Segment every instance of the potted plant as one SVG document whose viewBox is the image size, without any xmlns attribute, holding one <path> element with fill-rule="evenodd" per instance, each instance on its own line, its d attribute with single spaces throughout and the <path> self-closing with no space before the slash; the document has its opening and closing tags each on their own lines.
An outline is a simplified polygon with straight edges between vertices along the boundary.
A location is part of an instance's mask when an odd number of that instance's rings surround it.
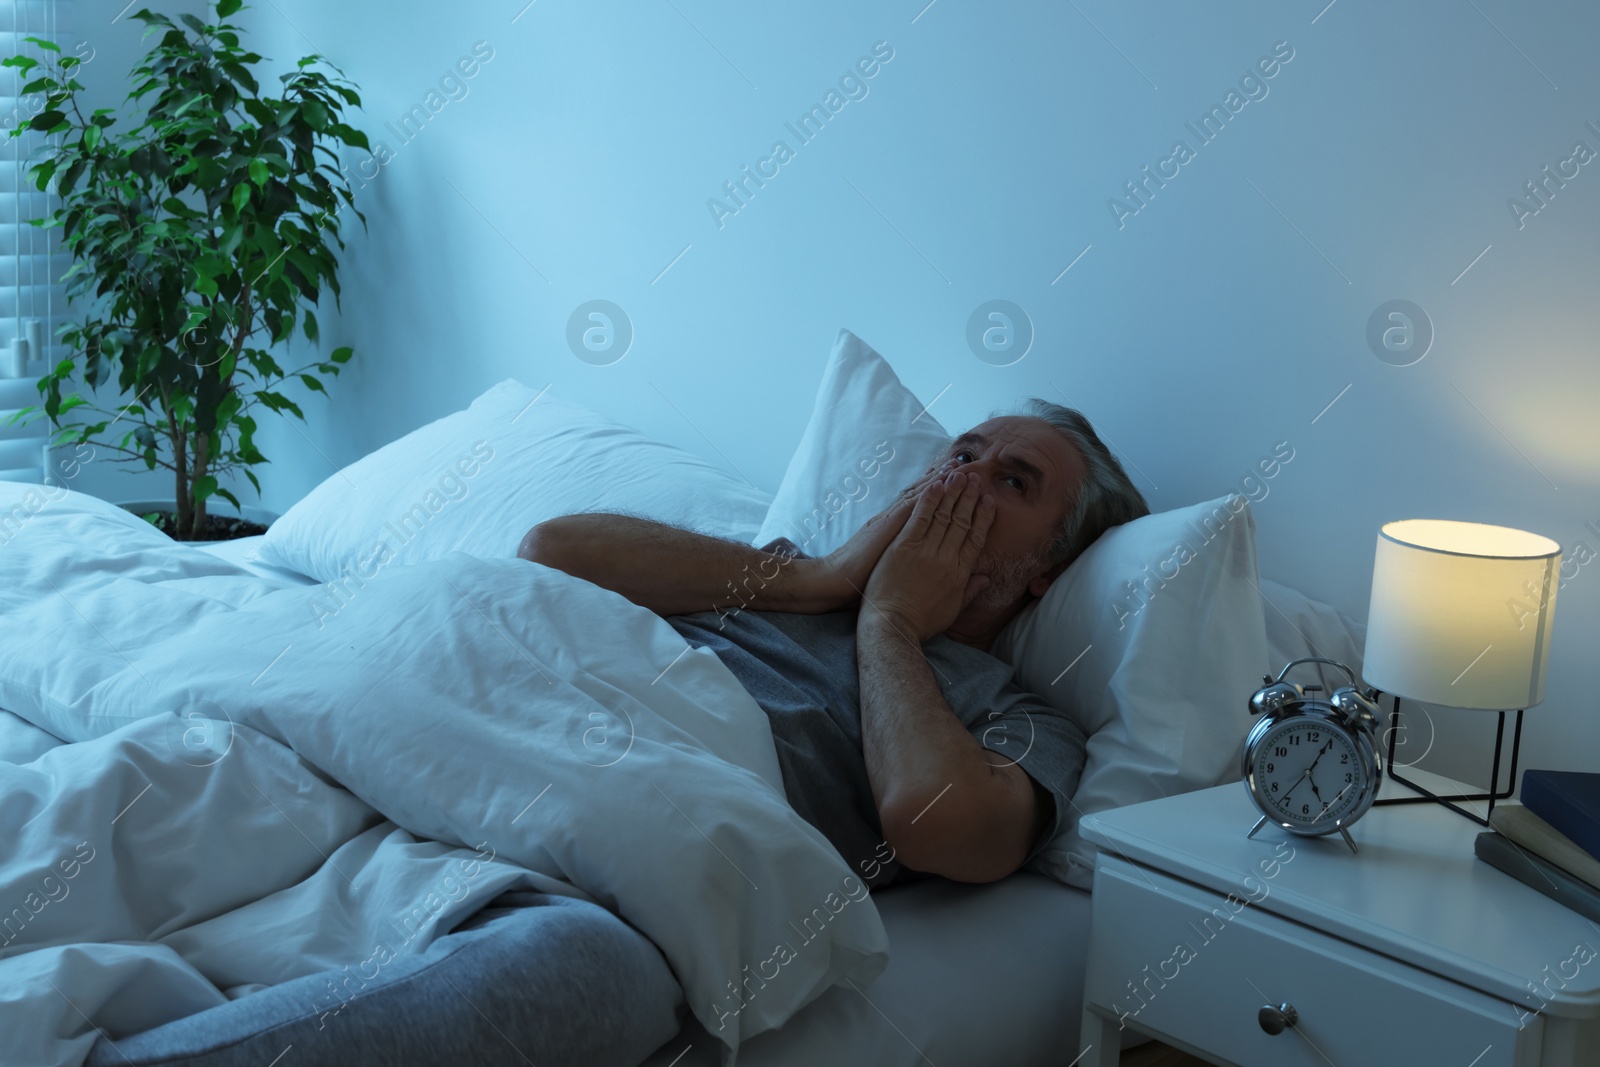
<svg viewBox="0 0 1600 1067">
<path fill-rule="evenodd" d="M 133 16 L 160 40 L 133 70 L 128 102 L 139 124 L 122 129 L 111 108 L 83 110 L 73 57 L 48 40 L 27 37 L 38 53 L 4 59 L 25 81 L 23 95 L 43 94 L 43 107 L 10 132 L 40 131 L 48 138 L 29 171 L 37 188 L 58 194 L 60 206 L 32 224 L 57 229 L 73 263 L 61 279 L 86 313 L 59 333 L 72 351 L 37 383 L 44 401 L 16 417 L 49 416 L 59 443 L 90 444 L 110 450 L 120 460 L 173 471 L 176 494 L 163 528 L 182 541 L 237 535 L 237 519 L 212 534 L 206 505 L 215 496 L 241 506 L 218 478 L 238 470 L 260 491 L 253 467 L 268 461 L 255 444 L 257 408 L 305 420 L 300 407 L 279 390 L 292 378 L 318 393 L 352 356 L 348 346 L 286 371 L 270 351 L 288 343 L 297 328 L 313 345 L 319 340 L 315 308 L 325 286 L 338 299 L 337 258 L 342 210 L 348 206 L 365 225 L 331 145 L 370 149 L 365 135 L 344 123 L 344 109 L 361 105 L 355 89 L 338 74 L 324 74 L 314 54 L 280 77 L 281 93 L 263 93 L 253 71 L 263 58 L 240 44 L 239 27 L 228 22 L 243 0 L 216 0 L 210 24 L 188 13 L 173 19 L 143 9 Z M 102 407 L 93 391 L 116 377 L 119 401 Z"/>
</svg>

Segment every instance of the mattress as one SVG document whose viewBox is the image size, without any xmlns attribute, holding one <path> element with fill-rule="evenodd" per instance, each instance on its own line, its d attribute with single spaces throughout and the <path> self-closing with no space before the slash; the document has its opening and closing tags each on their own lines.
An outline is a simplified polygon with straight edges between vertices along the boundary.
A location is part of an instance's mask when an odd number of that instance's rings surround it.
<svg viewBox="0 0 1600 1067">
<path fill-rule="evenodd" d="M 1022 870 L 996 883 L 973 886 L 934 878 L 892 886 L 872 894 L 890 939 L 889 968 L 870 987 L 832 986 L 781 1028 L 752 1037 L 740 1048 L 738 1067 L 909 1067 L 934 1063 L 941 1067 L 1058 1066 L 1076 1057 L 1091 902 L 1089 894 Z M 691 1015 L 680 1033 L 649 1057 L 641 1067 L 716 1067 L 722 1046 Z"/>
</svg>

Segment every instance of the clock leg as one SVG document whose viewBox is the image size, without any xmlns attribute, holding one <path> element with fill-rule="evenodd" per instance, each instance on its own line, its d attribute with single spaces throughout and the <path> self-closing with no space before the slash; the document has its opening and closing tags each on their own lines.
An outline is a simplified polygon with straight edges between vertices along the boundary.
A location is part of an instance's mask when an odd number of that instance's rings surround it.
<svg viewBox="0 0 1600 1067">
<path fill-rule="evenodd" d="M 1346 827 L 1340 825 L 1339 831 L 1343 838 L 1353 854 L 1358 854 L 1358 850 L 1356 845 Z"/>
<path fill-rule="evenodd" d="M 1265 816 L 1261 816 L 1247 836 L 1247 839 L 1252 839 L 1259 830 L 1264 826 L 1268 824 L 1270 820 Z"/>
</svg>

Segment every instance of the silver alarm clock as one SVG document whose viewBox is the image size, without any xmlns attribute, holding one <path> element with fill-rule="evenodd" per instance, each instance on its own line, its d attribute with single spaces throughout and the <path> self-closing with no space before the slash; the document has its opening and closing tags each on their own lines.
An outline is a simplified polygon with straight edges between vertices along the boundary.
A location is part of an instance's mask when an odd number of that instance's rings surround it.
<svg viewBox="0 0 1600 1067">
<path fill-rule="evenodd" d="M 1361 691 L 1353 672 L 1342 663 L 1317 656 L 1290 661 L 1276 678 L 1263 677 L 1265 685 L 1249 699 L 1250 714 L 1261 716 L 1248 733 L 1242 752 L 1242 771 L 1245 785 L 1262 816 L 1249 833 L 1250 838 L 1269 822 L 1299 836 L 1321 836 L 1338 831 L 1353 852 L 1357 848 L 1347 829 L 1371 807 L 1382 779 L 1382 762 L 1375 739 L 1379 721 L 1375 690 Z M 1323 663 L 1342 671 L 1352 682 L 1325 699 L 1318 697 L 1321 687 L 1283 681 L 1291 669 L 1303 663 Z"/>
</svg>

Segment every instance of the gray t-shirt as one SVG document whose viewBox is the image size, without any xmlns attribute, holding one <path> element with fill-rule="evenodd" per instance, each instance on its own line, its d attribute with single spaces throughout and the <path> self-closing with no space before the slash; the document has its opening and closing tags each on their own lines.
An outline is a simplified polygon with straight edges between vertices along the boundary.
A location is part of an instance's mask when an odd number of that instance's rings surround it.
<svg viewBox="0 0 1600 1067">
<path fill-rule="evenodd" d="M 710 647 L 768 714 L 788 799 L 795 811 L 826 836 L 857 875 L 873 887 L 918 875 L 901 867 L 885 842 L 863 756 L 855 636 L 856 610 L 814 615 L 751 611 L 720 614 L 710 611 L 666 619 L 694 647 Z M 1044 832 L 1029 851 L 1029 860 L 1058 833 L 1085 763 L 1085 735 L 1069 718 L 1012 684 L 1012 667 L 985 652 L 938 635 L 923 646 L 945 701 L 981 746 L 997 754 L 994 763 L 1015 762 L 1055 801 Z"/>
</svg>

